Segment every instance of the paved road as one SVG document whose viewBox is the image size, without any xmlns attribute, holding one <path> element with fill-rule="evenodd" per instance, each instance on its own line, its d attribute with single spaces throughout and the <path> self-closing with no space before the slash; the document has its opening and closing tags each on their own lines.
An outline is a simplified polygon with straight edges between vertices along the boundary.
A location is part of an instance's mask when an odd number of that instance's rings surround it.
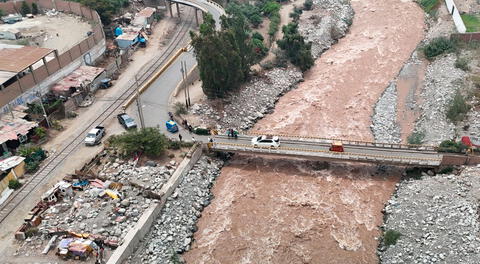
<svg viewBox="0 0 480 264">
<path fill-rule="evenodd" d="M 177 138 L 180 132 L 185 140 L 191 140 L 191 135 L 181 127 L 178 133 L 172 134 L 166 130 L 165 122 L 169 119 L 168 112 L 174 110 L 169 108 L 169 98 L 177 86 L 182 84 L 181 65 L 181 61 L 186 61 L 187 73 L 197 64 L 196 59 L 192 49 L 180 55 L 170 67 L 161 75 L 157 79 L 148 89 L 141 94 L 140 99 L 146 128 L 147 127 L 157 127 L 166 135 L 172 138 Z M 212 15 L 216 22 L 217 29 L 220 29 L 220 16 L 225 14 L 224 10 L 214 2 L 202 0 L 174 0 L 171 2 L 176 2 L 196 7 L 208 12 Z M 134 118 L 140 123 L 138 108 L 135 103 L 128 107 L 128 112 L 133 114 Z M 199 140 L 201 137 L 194 136 Z"/>
</svg>

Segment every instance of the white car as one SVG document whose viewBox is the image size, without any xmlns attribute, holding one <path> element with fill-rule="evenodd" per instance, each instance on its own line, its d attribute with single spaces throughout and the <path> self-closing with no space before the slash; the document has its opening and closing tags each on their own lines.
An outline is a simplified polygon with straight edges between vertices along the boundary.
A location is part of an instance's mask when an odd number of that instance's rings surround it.
<svg viewBox="0 0 480 264">
<path fill-rule="evenodd" d="M 276 136 L 268 136 L 262 135 L 264 136 L 260 136 L 252 138 L 251 143 L 253 147 L 263 147 L 278 148 L 280 145 L 279 138 Z"/>
</svg>

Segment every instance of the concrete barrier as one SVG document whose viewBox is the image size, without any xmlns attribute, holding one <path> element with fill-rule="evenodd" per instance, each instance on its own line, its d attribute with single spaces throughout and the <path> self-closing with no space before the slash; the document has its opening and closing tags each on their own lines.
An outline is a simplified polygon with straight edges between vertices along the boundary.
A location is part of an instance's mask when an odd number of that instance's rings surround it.
<svg viewBox="0 0 480 264">
<path fill-rule="evenodd" d="M 187 73 L 186 81 L 187 85 L 189 85 L 194 82 L 200 79 L 199 73 L 198 64 L 195 64 L 193 68 Z M 181 82 L 179 82 L 174 90 L 173 94 L 172 92 L 173 97 L 176 97 L 180 91 L 184 89 L 184 85 L 182 80 Z"/>
<path fill-rule="evenodd" d="M 463 21 L 461 17 L 458 9 L 453 0 L 445 0 L 446 5 L 449 12 L 451 14 L 458 32 L 460 33 L 464 33 L 466 32 L 466 28 Z"/>
<path fill-rule="evenodd" d="M 118 264 L 122 263 L 134 252 L 141 241 L 149 231 L 152 225 L 160 213 L 167 199 L 199 159 L 202 154 L 202 148 L 200 144 L 196 144 L 189 152 L 187 155 L 177 168 L 174 173 L 160 191 L 162 197 L 159 202 L 150 206 L 142 215 L 134 227 L 127 233 L 121 246 L 116 249 L 108 260 L 106 264 Z"/>
</svg>

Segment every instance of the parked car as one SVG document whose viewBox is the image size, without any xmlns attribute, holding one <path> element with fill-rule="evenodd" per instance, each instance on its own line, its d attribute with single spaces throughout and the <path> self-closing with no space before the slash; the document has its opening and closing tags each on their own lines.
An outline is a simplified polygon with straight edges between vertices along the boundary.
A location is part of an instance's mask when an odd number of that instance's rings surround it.
<svg viewBox="0 0 480 264">
<path fill-rule="evenodd" d="M 121 113 L 123 114 L 118 114 L 117 117 L 120 124 L 126 129 L 128 129 L 137 128 L 137 124 L 135 122 L 130 116 L 125 113 Z"/>
<path fill-rule="evenodd" d="M 105 134 L 105 128 L 102 126 L 96 126 L 96 127 L 91 130 L 90 130 L 85 139 L 85 144 L 88 146 L 92 146 L 100 143 L 101 141 L 101 140 Z"/>
<path fill-rule="evenodd" d="M 252 138 L 251 143 L 253 146 L 254 147 L 264 147 L 277 148 L 280 146 L 280 142 L 278 137 L 276 136 L 268 136 L 262 135 L 264 136 L 260 136 Z"/>
</svg>

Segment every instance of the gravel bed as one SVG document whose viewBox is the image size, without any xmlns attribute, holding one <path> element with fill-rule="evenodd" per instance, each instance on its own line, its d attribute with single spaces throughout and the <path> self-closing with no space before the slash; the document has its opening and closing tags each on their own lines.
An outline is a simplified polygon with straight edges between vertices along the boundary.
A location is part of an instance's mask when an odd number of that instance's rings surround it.
<svg viewBox="0 0 480 264">
<path fill-rule="evenodd" d="M 128 258 L 127 263 L 170 263 L 171 258 L 174 253 L 181 253 L 187 251 L 190 247 L 196 227 L 196 221 L 201 215 L 203 208 L 208 205 L 213 197 L 210 190 L 220 172 L 223 162 L 216 159 L 212 159 L 206 156 L 202 156 L 181 182 L 174 192 L 168 199 L 159 217 L 156 221 L 140 246 L 133 255 Z"/>
<path fill-rule="evenodd" d="M 431 177 L 426 175 L 419 180 L 406 180 L 398 184 L 397 192 L 390 200 L 385 208 L 385 219 L 384 230 L 395 230 L 402 234 L 396 244 L 388 247 L 380 246 L 378 253 L 382 263 L 480 263 L 480 240 L 478 236 L 479 228 L 478 201 L 480 197 L 480 166 L 467 168 L 459 175 L 439 175 Z"/>
<path fill-rule="evenodd" d="M 314 58 L 318 58 L 323 52 L 327 50 L 341 38 L 345 36 L 352 21 L 354 16 L 354 11 L 351 6 L 350 1 L 346 0 L 341 1 L 323 0 L 314 0 L 313 11 L 306 11 L 302 14 L 299 26 L 299 31 L 306 40 L 312 42 L 312 54 Z"/>
<path fill-rule="evenodd" d="M 429 144 L 437 144 L 444 140 L 453 139 L 455 135 L 455 125 L 447 120 L 446 113 L 448 109 L 449 102 L 453 99 L 457 89 L 461 86 L 462 82 L 466 77 L 466 73 L 454 66 L 456 59 L 455 54 L 450 54 L 434 60 L 427 68 L 424 87 L 421 94 L 421 115 L 416 124 L 416 130 L 425 133 L 424 143 Z"/>
<path fill-rule="evenodd" d="M 374 109 L 374 113 L 372 117 L 372 122 L 371 129 L 375 139 L 378 142 L 401 143 L 400 133 L 400 129 L 396 121 L 397 111 L 397 98 L 396 83 L 392 81 L 385 90 L 377 102 Z"/>
</svg>

